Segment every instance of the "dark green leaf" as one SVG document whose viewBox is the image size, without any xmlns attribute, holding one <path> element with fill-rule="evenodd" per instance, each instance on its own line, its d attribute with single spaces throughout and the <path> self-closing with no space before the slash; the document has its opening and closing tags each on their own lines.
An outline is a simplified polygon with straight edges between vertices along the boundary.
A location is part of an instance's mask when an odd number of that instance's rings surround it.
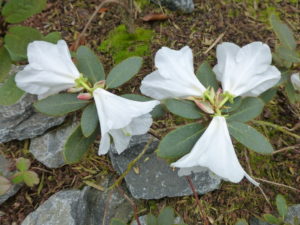
<svg viewBox="0 0 300 225">
<path fill-rule="evenodd" d="M 30 42 L 32 42 L 36 40 L 41 40 L 42 36 L 40 32 L 34 28 L 21 26 L 12 26 L 8 31 L 8 32 L 5 36 L 5 46 L 9 53 L 13 61 L 19 61 L 26 60 L 27 58 L 27 47 Z"/>
<path fill-rule="evenodd" d="M 80 109 L 87 105 L 90 101 L 81 100 L 77 99 L 77 94 L 61 93 L 63 94 L 57 94 L 50 96 L 35 103 L 34 106 L 39 112 L 49 115 L 54 116 L 60 116 Z"/>
<path fill-rule="evenodd" d="M 60 32 L 52 32 L 50 33 L 44 37 L 43 36 L 43 40 L 51 43 L 55 44 L 60 40 L 62 39 Z"/>
<path fill-rule="evenodd" d="M 37 174 L 35 172 L 31 171 L 27 171 L 23 172 L 23 180 L 26 185 L 30 187 L 34 187 L 32 186 L 39 184 L 39 178 Z"/>
<path fill-rule="evenodd" d="M 87 151 L 88 151 L 89 146 L 93 143 L 98 133 L 98 129 L 95 130 L 93 134 L 88 137 L 86 137 L 82 134 L 82 130 L 80 126 L 81 125 L 78 125 L 69 137 L 66 143 L 65 142 L 64 153 L 64 157 L 66 162 L 70 164 L 79 162 Z"/>
<path fill-rule="evenodd" d="M 228 127 L 230 134 L 231 135 L 239 142 L 248 148 L 258 153 L 263 154 L 272 154 L 273 150 L 273 148 L 267 139 L 261 134 L 249 125 L 238 122 L 233 121 L 228 123 Z"/>
<path fill-rule="evenodd" d="M 263 217 L 264 218 L 266 222 L 273 224 L 277 224 L 280 223 L 280 220 L 274 216 L 270 214 L 264 214 Z"/>
<path fill-rule="evenodd" d="M 3 47 L 1 47 L 0 50 L 0 82 L 3 82 L 8 76 L 11 68 L 11 64 L 12 64 L 10 56 L 6 49 Z"/>
<path fill-rule="evenodd" d="M 106 82 L 107 87 L 110 88 L 115 88 L 123 84 L 129 80 L 138 73 L 142 65 L 143 58 L 139 57 L 130 57 L 118 64 L 112 69 L 108 75 Z"/>
<path fill-rule="evenodd" d="M 168 110 L 174 114 L 185 118 L 192 119 L 198 119 L 202 117 L 201 111 L 200 110 L 193 101 L 177 99 L 167 99 L 165 102 L 165 104 Z"/>
<path fill-rule="evenodd" d="M 241 104 L 239 108 L 232 114 L 226 119 L 229 121 L 234 121 L 245 122 L 249 121 L 253 119 L 262 113 L 263 107 L 264 107 L 264 103 L 261 99 L 253 97 L 249 97 L 244 99 L 243 99 Z"/>
<path fill-rule="evenodd" d="M 10 181 L 6 178 L 2 176 L 0 176 L 0 196 L 3 195 L 10 189 L 11 185 Z"/>
<path fill-rule="evenodd" d="M 78 68 L 81 73 L 86 77 L 88 78 L 90 82 L 94 84 L 95 83 L 101 80 L 105 80 L 105 74 L 103 66 L 98 57 L 89 48 L 84 46 L 80 46 L 77 51 Z"/>
<path fill-rule="evenodd" d="M 160 213 L 158 217 L 158 225 L 173 225 L 174 223 L 175 216 L 174 214 L 174 210 L 170 207 L 165 207 Z"/>
<path fill-rule="evenodd" d="M 275 64 L 279 67 L 283 67 L 289 69 L 292 65 L 292 63 L 291 62 L 287 62 L 287 61 L 281 58 L 277 52 L 273 52 L 272 54 L 272 58 Z"/>
<path fill-rule="evenodd" d="M 9 0 L 5 5 L 2 10 L 2 13 L 5 18 L 5 21 L 9 23 L 18 23 L 23 21 L 35 14 L 36 14 L 42 11 L 46 6 L 47 1 L 45 0 Z"/>
<path fill-rule="evenodd" d="M 24 93 L 24 92 L 17 87 L 15 81 L 15 76 L 9 76 L 9 77 L 6 81 L 1 87 L 0 85 L 0 97 L 1 95 L 0 101 L 0 105 L 10 105 L 14 104 L 21 98 Z"/>
<path fill-rule="evenodd" d="M 300 95 L 296 93 L 296 92 L 292 84 L 290 79 L 289 79 L 286 84 L 285 87 L 285 91 L 290 102 L 290 103 L 294 104 L 298 101 L 300 101 Z"/>
<path fill-rule="evenodd" d="M 242 98 L 240 97 L 236 97 L 238 98 L 234 98 L 234 102 L 232 103 L 228 102 L 225 104 L 223 110 L 222 108 L 222 112 L 227 113 L 228 113 L 232 112 L 236 110 L 240 107 L 242 102 Z"/>
<path fill-rule="evenodd" d="M 283 196 L 279 194 L 276 197 L 276 202 L 277 210 L 282 218 L 285 218 L 288 212 L 288 207 L 285 199 L 284 196 Z"/>
<path fill-rule="evenodd" d="M 294 50 L 292 50 L 284 46 L 279 46 L 276 48 L 276 52 L 279 57 L 284 60 L 290 63 L 298 63 L 300 62 L 300 58 L 299 53 Z"/>
<path fill-rule="evenodd" d="M 19 171 L 23 172 L 28 170 L 30 167 L 31 163 L 29 159 L 27 159 L 20 157 L 22 158 L 18 158 L 16 161 L 16 167 Z"/>
<path fill-rule="evenodd" d="M 157 219 L 154 215 L 150 214 L 148 214 L 146 218 L 146 222 L 148 222 L 145 224 L 150 225 L 158 225 L 157 220 Z"/>
<path fill-rule="evenodd" d="M 288 26 L 281 21 L 277 15 L 273 14 L 268 18 L 273 29 L 280 41 L 282 45 L 286 46 L 287 47 L 292 50 L 296 49 L 297 44 L 292 31 Z"/>
<path fill-rule="evenodd" d="M 125 94 L 123 95 L 121 96 L 123 97 L 131 100 L 138 101 L 142 101 L 140 102 L 147 101 L 154 100 L 150 98 L 145 96 L 133 94 Z M 155 107 L 150 114 L 151 114 L 153 118 L 159 118 L 165 115 L 165 111 L 162 106 L 161 104 L 156 106 Z"/>
<path fill-rule="evenodd" d="M 157 155 L 160 157 L 164 158 L 173 159 L 178 158 L 190 152 L 192 148 L 197 141 L 200 137 L 206 128 L 202 125 L 198 123 L 191 123 L 193 124 L 184 125 L 169 133 L 162 139 L 158 147 L 158 150 Z"/>
<path fill-rule="evenodd" d="M 113 218 L 110 223 L 110 225 L 126 225 L 128 224 L 118 219 L 114 218 Z"/>
<path fill-rule="evenodd" d="M 237 225 L 248 225 L 248 222 L 244 219 L 240 219 L 234 224 Z"/>
<path fill-rule="evenodd" d="M 98 126 L 99 122 L 98 118 L 97 109 L 95 103 L 91 103 L 84 109 L 81 118 L 81 126 L 82 132 L 85 137 L 89 137 L 95 131 Z"/>
<path fill-rule="evenodd" d="M 265 104 L 267 104 L 269 102 L 276 96 L 277 92 L 277 87 L 274 87 L 262 93 L 259 97 L 261 99 L 262 99 Z"/>
<path fill-rule="evenodd" d="M 218 90 L 219 87 L 218 84 L 215 73 L 213 71 L 211 67 L 207 61 L 204 61 L 199 67 L 197 71 L 196 75 L 198 79 L 206 88 L 211 87 L 215 88 L 214 89 L 214 90 Z"/>
</svg>

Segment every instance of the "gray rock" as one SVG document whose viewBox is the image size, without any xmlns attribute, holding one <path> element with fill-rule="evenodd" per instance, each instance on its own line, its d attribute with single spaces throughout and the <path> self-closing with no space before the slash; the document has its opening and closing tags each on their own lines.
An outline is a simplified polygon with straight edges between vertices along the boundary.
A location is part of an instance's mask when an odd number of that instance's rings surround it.
<svg viewBox="0 0 300 225">
<path fill-rule="evenodd" d="M 141 225 L 147 225 L 146 221 L 147 217 L 147 215 L 139 217 L 139 222 L 140 220 Z M 177 217 L 176 216 L 174 223 L 174 225 L 178 224 L 182 224 L 185 222 L 181 219 L 183 218 Z M 130 224 L 133 225 L 138 225 L 137 221 L 135 220 Z"/>
<path fill-rule="evenodd" d="M 76 123 L 74 123 L 67 126 L 61 127 L 60 127 L 45 134 L 43 136 L 37 137 L 31 140 L 30 147 L 29 151 L 34 155 L 35 159 L 42 163 L 49 168 L 58 168 L 64 165 L 65 165 L 65 163 L 63 155 L 63 151 L 65 143 L 67 139 L 73 130 L 76 125 Z"/>
<path fill-rule="evenodd" d="M 172 10 L 181 10 L 181 11 L 189 13 L 193 11 L 194 9 L 194 4 L 193 0 L 152 0 L 152 2 L 165 6 Z"/>
<path fill-rule="evenodd" d="M 14 171 L 9 171 L 10 163 L 5 157 L 0 154 L 0 175 L 7 177 L 12 176 L 10 175 L 14 174 Z M 19 190 L 22 186 L 22 184 L 13 184 L 6 194 L 0 196 L 0 205 L 6 201 L 9 198 L 15 195 Z"/>
<path fill-rule="evenodd" d="M 132 215 L 132 208 L 130 205 L 116 189 L 106 193 L 86 186 L 82 191 L 78 190 L 73 190 L 61 191 L 52 196 L 36 210 L 27 216 L 21 225 L 100 225 L 108 225 L 113 217 L 118 218 L 126 222 L 128 222 Z M 101 183 L 102 186 L 106 186 L 111 185 L 112 181 L 107 179 L 104 183 Z"/>
<path fill-rule="evenodd" d="M 137 199 L 159 199 L 165 197 L 172 197 L 192 195 L 192 191 L 185 177 L 179 177 L 177 174 L 177 170 L 173 170 L 169 165 L 169 164 L 162 159 L 158 158 L 154 152 L 158 145 L 158 141 L 157 139 L 151 143 L 145 155 L 135 164 L 135 169 L 131 170 L 125 178 L 126 183 L 133 197 Z M 114 148 L 109 154 L 114 167 L 119 173 L 123 173 L 126 170 L 129 163 L 138 156 L 148 141 L 152 136 L 148 134 L 144 135 L 134 136 L 131 141 L 128 148 L 120 155 L 116 154 Z M 210 176 L 208 170 L 203 170 L 198 173 L 191 175 L 192 180 L 199 194 L 204 194 L 219 187 L 220 182 L 220 178 Z"/>
</svg>

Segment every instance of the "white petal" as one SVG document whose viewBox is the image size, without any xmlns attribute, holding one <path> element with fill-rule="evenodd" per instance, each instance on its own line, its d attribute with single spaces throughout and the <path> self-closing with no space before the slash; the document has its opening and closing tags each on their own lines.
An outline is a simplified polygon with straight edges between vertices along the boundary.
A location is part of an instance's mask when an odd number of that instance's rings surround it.
<svg viewBox="0 0 300 225">
<path fill-rule="evenodd" d="M 194 73 L 192 52 L 190 48 L 186 46 L 179 50 L 173 50 L 166 47 L 161 48 L 156 54 L 155 59 L 155 64 L 158 70 L 145 77 L 145 78 L 142 82 L 141 88 L 141 92 L 146 95 L 156 99 L 163 99 L 175 97 L 201 96 L 206 89 L 199 81 L 196 77 Z"/>
<path fill-rule="evenodd" d="M 294 73 L 296 74 L 292 74 L 291 79 L 291 83 L 292 81 L 293 87 L 296 89 L 294 90 L 299 90 L 300 92 L 300 73 Z"/>
<path fill-rule="evenodd" d="M 218 64 L 214 68 L 218 78 L 222 83 L 223 90 L 227 91 L 236 96 L 256 96 L 273 86 L 280 80 L 280 72 L 275 67 L 270 66 L 272 58 L 271 52 L 269 46 L 260 42 L 253 42 L 241 48 L 231 43 L 223 43 L 217 47 L 217 54 Z"/>
<path fill-rule="evenodd" d="M 226 180 L 236 183 L 240 182 L 245 175 L 247 178 L 251 178 L 244 170 L 241 166 L 235 153 L 229 134 L 225 118 L 220 116 L 213 117 L 213 119 L 207 129 L 201 137 L 196 143 L 190 153 L 184 156 L 176 162 L 172 164 L 172 166 L 182 168 L 188 168 L 197 166 L 201 166 L 209 168 L 212 172 Z M 259 184 L 252 179 L 248 179 L 254 184 L 257 185 Z"/>
<path fill-rule="evenodd" d="M 43 98 L 74 86 L 75 84 L 75 79 L 79 78 L 80 74 L 73 63 L 67 46 L 65 42 L 61 40 L 57 45 L 42 41 L 35 41 L 29 44 L 27 53 L 28 57 L 29 65 L 26 66 L 23 71 L 18 72 L 16 76 L 16 83 L 18 87 L 29 93 L 33 94 L 37 94 L 39 98 Z"/>
<path fill-rule="evenodd" d="M 110 147 L 110 137 L 108 133 L 101 133 L 101 139 L 99 147 L 98 154 L 101 155 L 107 154 L 108 151 Z"/>
<path fill-rule="evenodd" d="M 100 121 L 101 133 L 104 137 L 107 133 L 114 133 L 116 137 L 115 130 L 123 130 L 128 136 L 147 132 L 152 122 L 152 118 L 151 120 L 145 115 L 152 111 L 155 106 L 159 104 L 159 101 L 138 102 L 126 99 L 113 94 L 103 89 L 97 88 L 93 93 L 97 109 L 98 114 Z M 99 152 L 104 152 L 104 150 L 101 150 L 101 144 Z M 120 148 L 116 150 L 120 151 Z"/>
</svg>

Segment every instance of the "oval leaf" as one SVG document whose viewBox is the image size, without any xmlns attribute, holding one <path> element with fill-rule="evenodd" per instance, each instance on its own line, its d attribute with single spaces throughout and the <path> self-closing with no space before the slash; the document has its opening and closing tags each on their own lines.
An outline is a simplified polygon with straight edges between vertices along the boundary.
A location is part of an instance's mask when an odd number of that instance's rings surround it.
<svg viewBox="0 0 300 225">
<path fill-rule="evenodd" d="M 64 152 L 63 152 L 65 160 L 68 164 L 79 162 L 87 151 L 88 151 L 89 146 L 93 143 L 97 135 L 98 131 L 98 129 L 95 130 L 93 134 L 88 137 L 86 137 L 82 134 L 82 130 L 80 126 L 81 125 L 78 125 L 69 137 L 65 144 L 64 148 Z"/>
<path fill-rule="evenodd" d="M 37 40 L 41 40 L 42 36 L 40 32 L 34 28 L 21 26 L 12 26 L 10 28 L 5 36 L 5 46 L 9 53 L 13 61 L 19 61 L 26 60 L 27 58 L 27 47 L 29 43 L 34 41 Z"/>
<path fill-rule="evenodd" d="M 29 159 L 26 159 L 22 157 L 20 159 L 19 157 L 16 161 L 16 168 L 20 171 L 22 172 L 27 171 L 30 167 L 31 163 Z"/>
<path fill-rule="evenodd" d="M 152 214 L 148 214 L 146 218 L 147 225 L 158 225 L 157 220 L 157 218 Z"/>
<path fill-rule="evenodd" d="M 31 171 L 27 171 L 23 173 L 23 180 L 26 185 L 30 187 L 34 187 L 32 186 L 39 184 L 39 178 L 37 174 L 35 172 Z"/>
<path fill-rule="evenodd" d="M 190 152 L 192 148 L 197 141 L 200 137 L 206 128 L 202 125 L 198 123 L 191 123 L 193 124 L 184 125 L 169 133 L 161 140 L 159 145 L 157 155 L 162 158 L 164 158 L 173 159 L 178 158 Z"/>
<path fill-rule="evenodd" d="M 58 94 L 50 96 L 35 103 L 34 106 L 38 111 L 47 115 L 54 116 L 60 116 L 80 109 L 87 105 L 90 101 L 81 100 L 77 99 L 77 94 L 61 93 L 63 94 Z"/>
<path fill-rule="evenodd" d="M 261 99 L 253 97 L 250 97 L 243 99 L 241 104 L 239 108 L 232 114 L 227 118 L 227 121 L 234 121 L 245 122 L 249 121 L 253 119 L 261 114 L 264 106 L 264 102 Z"/>
<path fill-rule="evenodd" d="M 248 148 L 258 153 L 263 154 L 272 154 L 273 150 L 273 147 L 265 137 L 249 125 L 238 122 L 233 121 L 228 123 L 228 127 L 230 135 L 231 135 L 239 142 Z"/>
<path fill-rule="evenodd" d="M 0 105 L 10 105 L 14 104 L 23 96 L 24 92 L 16 86 L 15 80 L 15 76 L 9 76 L 9 77 L 6 81 L 1 87 L 0 85 L 0 97 L 1 95 L 0 101 Z"/>
<path fill-rule="evenodd" d="M 270 214 L 264 214 L 263 217 L 264 218 L 266 222 L 273 224 L 277 224 L 281 221 L 279 219 L 274 216 Z"/>
<path fill-rule="evenodd" d="M 224 106 L 222 110 L 222 112 L 227 113 L 229 113 L 235 111 L 240 107 L 242 103 L 242 98 L 240 97 L 236 97 L 238 98 L 234 98 L 234 102 L 233 103 L 227 102 Z"/>
<path fill-rule="evenodd" d="M 292 50 L 286 47 L 281 45 L 276 48 L 276 53 L 280 58 L 285 60 L 286 61 L 290 63 L 298 63 L 300 62 L 300 58 L 299 53 L 294 50 Z"/>
<path fill-rule="evenodd" d="M 165 207 L 160 213 L 158 217 L 158 225 L 173 225 L 174 223 L 175 216 L 174 214 L 174 210 L 170 207 Z"/>
<path fill-rule="evenodd" d="M 130 57 L 115 66 L 108 75 L 106 82 L 106 86 L 109 88 L 115 88 L 123 84 L 129 80 L 138 73 L 142 65 L 143 58 L 139 57 Z"/>
<path fill-rule="evenodd" d="M 215 73 L 213 71 L 211 67 L 207 61 L 204 61 L 199 67 L 197 71 L 196 76 L 201 83 L 207 88 L 209 87 L 213 87 L 215 91 L 219 88 Z"/>
<path fill-rule="evenodd" d="M 94 53 L 94 52 L 87 47 L 83 46 L 80 46 L 77 51 L 78 68 L 81 73 L 83 73 L 84 76 L 88 78 L 90 82 L 94 84 L 99 81 L 101 80 L 105 80 L 105 74 L 103 66 L 98 57 Z"/>
<path fill-rule="evenodd" d="M 60 40 L 62 39 L 60 32 L 52 32 L 50 33 L 44 37 L 43 36 L 43 40 L 51 43 L 55 44 Z"/>
<path fill-rule="evenodd" d="M 85 137 L 89 137 L 96 129 L 99 123 L 98 117 L 97 110 L 95 103 L 91 103 L 84 109 L 81 118 L 81 126 L 82 132 Z"/>
<path fill-rule="evenodd" d="M 7 50 L 3 47 L 1 47 L 0 50 L 0 82 L 3 82 L 8 76 L 11 68 L 11 64 L 12 64 L 10 56 Z"/>
<path fill-rule="evenodd" d="M 153 100 L 153 99 L 150 98 L 145 96 L 134 94 L 126 94 L 122 95 L 122 97 L 132 100 L 137 101 L 141 101 L 141 102 Z M 156 106 L 155 106 L 153 110 L 149 113 L 151 114 L 153 118 L 159 118 L 165 115 L 165 111 L 162 106 L 161 104 Z"/>
<path fill-rule="evenodd" d="M 277 87 L 274 87 L 262 93 L 259 97 L 261 99 L 262 99 L 265 104 L 267 104 L 269 102 L 276 96 L 277 92 Z"/>
<path fill-rule="evenodd" d="M 276 202 L 277 210 L 282 218 L 285 218 L 288 212 L 288 207 L 285 199 L 284 196 L 283 196 L 279 194 L 276 197 Z"/>
<path fill-rule="evenodd" d="M 174 114 L 188 119 L 198 119 L 202 117 L 200 110 L 193 101 L 177 99 L 167 99 L 165 102 L 165 104 L 168 110 Z"/>
<path fill-rule="evenodd" d="M 9 23 L 18 23 L 23 21 L 35 14 L 36 14 L 42 11 L 46 6 L 47 1 L 45 0 L 9 0 L 5 5 L 2 10 L 2 13 L 5 18 L 5 21 Z"/>
</svg>

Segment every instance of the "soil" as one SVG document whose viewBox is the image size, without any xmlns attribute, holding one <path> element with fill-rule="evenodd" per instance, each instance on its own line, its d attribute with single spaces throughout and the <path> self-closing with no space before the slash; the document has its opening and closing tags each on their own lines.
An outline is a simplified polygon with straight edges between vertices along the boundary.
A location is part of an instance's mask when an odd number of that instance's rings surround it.
<svg viewBox="0 0 300 225">
<path fill-rule="evenodd" d="M 155 30 L 155 35 L 151 45 L 151 55 L 145 56 L 143 68 L 137 77 L 115 92 L 122 93 L 139 93 L 140 79 L 154 70 L 153 57 L 158 49 L 164 46 L 176 49 L 188 45 L 193 49 L 195 68 L 204 60 L 209 61 L 213 66 L 215 62 L 215 47 L 206 52 L 216 39 L 224 34 L 220 41 L 227 41 L 242 45 L 255 41 L 261 41 L 266 43 L 273 49 L 277 40 L 267 21 L 267 12 L 274 10 L 279 12 L 282 19 L 290 25 L 296 35 L 296 39 L 300 41 L 300 6 L 298 1 L 246 0 L 195 0 L 195 9 L 193 13 L 187 14 L 172 11 L 150 4 L 144 7 L 140 12 L 136 12 L 136 26 Z M 28 214 L 34 210 L 53 194 L 63 189 L 76 188 L 81 188 L 85 179 L 96 178 L 107 173 L 115 173 L 108 159 L 104 156 L 100 157 L 95 154 L 97 147 L 80 163 L 75 165 L 68 165 L 58 169 L 51 169 L 47 168 L 35 160 L 28 151 L 29 140 L 24 141 L 14 141 L 0 145 L 0 149 L 9 159 L 15 159 L 21 156 L 32 159 L 32 169 L 39 174 L 42 182 L 37 186 L 30 188 L 25 186 L 13 197 L 0 206 L 0 225 L 20 224 Z M 276 194 L 282 193 L 290 204 L 300 203 L 300 193 L 284 186 L 261 182 L 261 188 L 272 203 L 269 205 L 261 191 L 246 180 L 238 184 L 223 182 L 219 190 L 200 196 L 200 201 L 211 224 L 233 224 L 239 218 L 248 218 L 252 216 L 260 216 L 265 213 L 276 213 L 276 208 L 274 203 Z M 239 158 L 244 168 L 248 171 L 252 171 L 254 176 L 270 181 L 300 189 L 300 144 L 292 138 L 272 129 L 259 127 L 264 134 L 270 138 L 275 149 L 281 149 L 288 146 L 295 146 L 289 150 L 270 156 L 262 156 L 247 150 L 241 146 L 237 146 Z M 59 31 L 71 47 L 99 2 L 95 0 L 48 0 L 48 8 L 41 13 L 27 20 L 24 25 L 35 27 L 45 34 L 54 31 Z M 89 46 L 98 54 L 107 72 L 114 63 L 110 55 L 99 52 L 98 47 L 112 29 L 122 23 L 122 9 L 116 5 L 104 6 L 108 9 L 100 11 L 89 28 L 81 44 Z M 158 212 L 160 208 L 169 205 L 173 207 L 179 215 L 183 217 L 186 223 L 191 225 L 202 224 L 193 196 L 188 197 L 176 198 L 138 202 L 138 210 L 141 215 L 151 211 Z M 289 104 L 283 92 L 279 91 L 275 99 L 266 106 L 261 118 L 268 121 L 290 128 L 299 122 L 299 106 Z M 154 122 L 153 128 L 163 128 L 179 124 L 177 119 L 169 113 L 163 118 Z M 161 21 L 143 22 L 141 18 L 153 12 L 168 14 L 169 19 Z M 6 28 L 5 24 L 0 24 L 2 29 Z M 299 129 L 292 131 L 299 134 Z M 187 121 L 180 121 L 180 125 Z M 164 132 L 158 135 L 163 136 Z"/>
</svg>

